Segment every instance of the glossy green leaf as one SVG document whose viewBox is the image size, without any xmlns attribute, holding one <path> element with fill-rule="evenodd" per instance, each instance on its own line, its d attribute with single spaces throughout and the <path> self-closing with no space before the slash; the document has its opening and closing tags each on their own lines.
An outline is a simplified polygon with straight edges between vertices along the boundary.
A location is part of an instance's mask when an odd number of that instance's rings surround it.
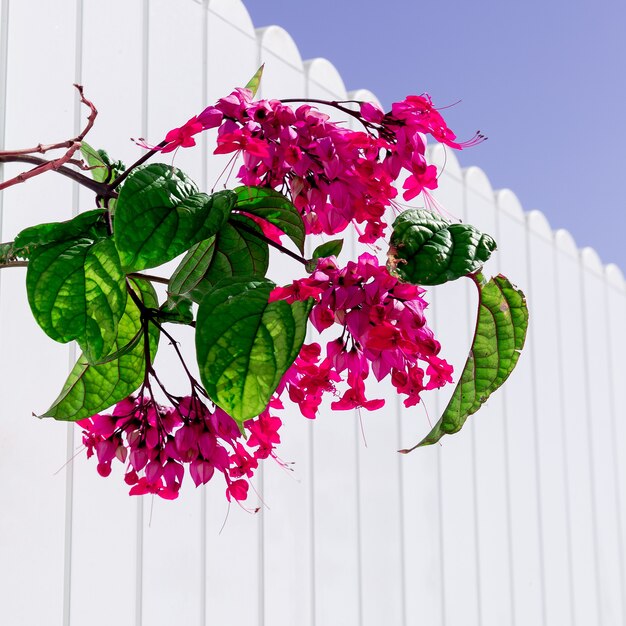
<svg viewBox="0 0 626 626">
<path fill-rule="evenodd" d="M 312 301 L 288 303 L 284 301 L 267 302 L 274 285 L 268 280 L 250 281 L 227 280 L 220 284 L 203 299 L 198 311 L 196 326 L 196 349 L 202 382 L 211 399 L 241 424 L 264 410 L 284 374 L 294 361 L 304 341 L 308 316 L 312 306 Z"/>
<path fill-rule="evenodd" d="M 201 242 L 192 248 L 183 259 L 169 281 L 168 293 L 174 300 L 178 296 L 188 298 L 199 303 L 204 296 L 219 281 L 228 277 L 265 277 L 269 263 L 268 245 L 247 230 L 242 230 L 241 225 L 258 233 L 262 232 L 256 223 L 244 216 L 233 214 L 230 219 L 215 236 Z"/>
<path fill-rule="evenodd" d="M 232 191 L 221 191 L 211 196 L 198 192 L 194 183 L 180 170 L 164 164 L 150 164 L 136 169 L 128 178 L 119 193 L 115 215 L 115 241 L 125 271 L 130 272 L 161 265 L 189 249 L 193 245 L 214 235 L 227 220 L 235 204 L 236 196 Z"/>
<path fill-rule="evenodd" d="M 314 250 L 312 255 L 312 259 L 326 258 L 332 256 L 338 257 L 341 252 L 343 247 L 344 242 L 343 238 L 326 242 L 320 245 Z"/>
<path fill-rule="evenodd" d="M 438 442 L 444 435 L 454 433 L 460 430 L 468 417 L 477 411 L 493 392 L 503 384 L 515 367 L 524 344 L 528 325 L 528 313 L 524 294 L 513 286 L 505 276 L 499 275 L 486 282 L 481 274 L 472 276 L 479 290 L 479 310 L 476 330 L 470 351 L 459 382 L 442 416 L 427 436 L 417 446 L 429 445 Z"/>
<path fill-rule="evenodd" d="M 262 64 L 251 79 L 248 82 L 245 87 L 245 88 L 250 90 L 254 97 L 258 90 L 262 76 L 265 64 Z"/>
<path fill-rule="evenodd" d="M 395 220 L 391 237 L 388 265 L 390 272 L 406 282 L 422 285 L 436 285 L 451 281 L 480 269 L 496 248 L 496 243 L 489 235 L 483 234 L 471 225 L 450 222 L 439 215 L 430 211 L 419 209 L 413 209 L 401 213 Z"/>
<path fill-rule="evenodd" d="M 64 241 L 35 248 L 31 254 L 26 277 L 26 284 L 29 303 L 36 321 L 50 338 L 63 343 L 76 340 L 89 360 L 97 360 L 109 353 L 116 340 L 119 321 L 125 310 L 127 293 L 125 283 L 125 276 L 121 268 L 117 251 L 111 238 L 94 241 L 85 238 L 74 241 Z"/>
<path fill-rule="evenodd" d="M 29 258 L 32 251 L 42 246 L 85 238 L 96 240 L 107 236 L 106 217 L 105 211 L 101 209 L 96 209 L 79 214 L 70 220 L 62 222 L 44 223 L 24 229 L 17 235 L 13 244 L 13 254 L 21 258 Z"/>
<path fill-rule="evenodd" d="M 78 360 L 71 372 L 59 396 L 42 417 L 52 417 L 58 420 L 75 421 L 104 411 L 138 389 L 144 379 L 145 365 L 143 333 L 142 340 L 136 343 L 132 349 L 115 360 L 97 365 L 90 365 L 83 355 Z M 119 323 L 118 335 L 112 352 L 123 351 L 133 340 L 141 329 L 141 313 L 132 298 L 128 297 L 125 311 Z M 158 307 L 157 295 L 149 282 L 135 279 L 131 284 L 146 306 L 150 308 Z M 160 334 L 157 328 L 151 324 L 148 331 L 151 356 L 153 360 L 156 353 Z"/>
<path fill-rule="evenodd" d="M 304 253 L 305 226 L 301 215 L 289 199 L 282 194 L 272 189 L 255 187 L 240 187 L 234 190 L 237 195 L 237 201 L 235 210 L 257 216 L 274 225 L 292 240 L 300 252 Z"/>
</svg>

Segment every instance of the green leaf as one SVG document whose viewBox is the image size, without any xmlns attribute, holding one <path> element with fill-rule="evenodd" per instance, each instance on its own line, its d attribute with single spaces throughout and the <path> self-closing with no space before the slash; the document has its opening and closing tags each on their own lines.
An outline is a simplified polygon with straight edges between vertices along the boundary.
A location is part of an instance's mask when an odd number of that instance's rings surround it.
<svg viewBox="0 0 626 626">
<path fill-rule="evenodd" d="M 343 239 L 338 239 L 326 242 L 318 246 L 314 251 L 312 257 L 314 259 L 325 258 L 331 256 L 339 256 L 342 250 L 344 241 Z"/>
<path fill-rule="evenodd" d="M 134 392 L 143 382 L 145 366 L 143 334 L 141 332 L 141 312 L 129 296 L 124 314 L 119 323 L 118 334 L 112 353 L 121 353 L 118 359 L 95 365 L 90 365 L 83 354 L 78 360 L 71 372 L 59 396 L 42 417 L 51 417 L 58 420 L 75 421 L 102 412 Z M 149 282 L 136 279 L 132 281 L 136 292 L 148 308 L 158 308 L 157 295 Z M 153 360 L 158 347 L 159 331 L 152 323 L 148 330 L 151 356 Z M 141 341 L 135 343 L 130 351 L 125 352 L 126 347 L 134 341 L 139 332 Z"/>
<path fill-rule="evenodd" d="M 499 275 L 486 282 L 480 273 L 472 276 L 479 290 L 479 310 L 476 330 L 470 351 L 459 382 L 442 416 L 430 432 L 416 447 L 436 443 L 445 435 L 459 431 L 469 416 L 476 412 L 492 393 L 504 383 L 514 368 L 524 345 L 528 324 L 528 313 L 524 294 L 513 286 L 505 276 Z"/>
<path fill-rule="evenodd" d="M 282 194 L 272 189 L 255 187 L 239 187 L 234 190 L 237 195 L 235 210 L 257 216 L 271 223 L 288 236 L 294 243 L 300 252 L 304 253 L 305 226 L 301 215 L 289 199 Z"/>
<path fill-rule="evenodd" d="M 96 150 L 84 141 L 81 144 L 81 152 L 90 169 L 92 177 L 95 181 L 103 183 L 109 183 L 125 170 L 124 164 L 120 161 L 112 162 L 106 151 L 102 150 Z"/>
<path fill-rule="evenodd" d="M 258 90 L 262 76 L 265 64 L 262 64 L 251 79 L 248 82 L 244 88 L 251 90 L 254 97 Z"/>
<path fill-rule="evenodd" d="M 211 196 L 198 192 L 196 186 L 182 171 L 164 164 L 151 164 L 136 169 L 128 178 L 119 193 L 115 215 L 115 241 L 124 270 L 129 273 L 163 264 L 187 250 L 196 243 L 214 235 L 226 222 L 235 203 L 236 197 L 232 191 L 221 191 Z"/>
<path fill-rule="evenodd" d="M 17 235 L 13 244 L 13 254 L 21 258 L 28 258 L 33 250 L 46 245 L 85 238 L 96 240 L 107 236 L 106 219 L 106 212 L 100 208 L 79 214 L 70 220 L 62 222 L 44 223 L 24 229 Z"/>
<path fill-rule="evenodd" d="M 489 235 L 483 234 L 471 225 L 450 222 L 437 214 L 423 209 L 412 209 L 402 213 L 395 220 L 391 237 L 388 264 L 389 271 L 403 281 L 421 285 L 436 285 L 451 281 L 480 269 L 496 248 L 496 243 Z"/>
<path fill-rule="evenodd" d="M 115 246 L 111 238 L 102 239 L 97 242 L 84 238 L 76 241 L 65 241 L 38 247 L 31 253 L 26 279 L 26 284 L 29 303 L 37 323 L 52 339 L 64 343 L 76 339 L 89 360 L 97 360 L 109 353 L 116 340 L 119 321 L 125 310 L 127 294 L 124 275 Z"/>
<path fill-rule="evenodd" d="M 183 259 L 170 280 L 168 292 L 172 298 L 181 297 L 189 298 L 198 303 L 215 284 L 226 277 L 265 277 L 269 263 L 268 244 L 240 227 L 243 226 L 254 231 L 261 233 L 259 226 L 244 216 L 233 214 L 230 219 L 215 236 L 201 242 L 192 248 Z"/>
<path fill-rule="evenodd" d="M 250 281 L 230 279 L 219 285 L 203 299 L 198 311 L 196 331 L 196 348 L 201 378 L 207 392 L 214 402 L 241 424 L 264 410 L 281 379 L 296 357 L 304 341 L 308 317 L 313 301 L 288 303 L 284 301 L 267 302 L 274 285 L 268 280 Z"/>
<path fill-rule="evenodd" d="M 157 316 L 158 322 L 166 322 L 190 325 L 193 321 L 192 301 L 185 299 L 167 299 L 159 309 Z"/>
</svg>

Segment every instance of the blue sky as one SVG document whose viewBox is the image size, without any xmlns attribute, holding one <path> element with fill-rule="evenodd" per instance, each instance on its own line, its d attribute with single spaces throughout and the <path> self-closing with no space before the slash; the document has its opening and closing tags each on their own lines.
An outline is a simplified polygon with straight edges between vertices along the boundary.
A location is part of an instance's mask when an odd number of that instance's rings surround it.
<svg viewBox="0 0 626 626">
<path fill-rule="evenodd" d="M 312 3 L 293 0 L 244 0 L 256 27 L 279 24 L 292 35 L 305 59 L 320 56 L 330 59 L 341 73 L 348 89 L 367 88 L 375 92 L 385 106 L 411 93 L 429 92 L 439 107 L 462 101 L 446 111 L 446 119 L 461 139 L 471 137 L 478 128 L 490 137 L 488 141 L 458 155 L 462 166 L 478 165 L 486 171 L 494 188 L 509 187 L 517 194 L 526 210 L 539 209 L 545 213 L 554 229 L 568 228 L 579 246 L 593 246 L 605 263 L 617 263 L 626 274 L 626 194 L 620 188 L 626 185 L 626 75 L 626 2 L 566 0 L 512 2 L 508 0 L 441 0 L 437 2 L 316 0 Z"/>
</svg>

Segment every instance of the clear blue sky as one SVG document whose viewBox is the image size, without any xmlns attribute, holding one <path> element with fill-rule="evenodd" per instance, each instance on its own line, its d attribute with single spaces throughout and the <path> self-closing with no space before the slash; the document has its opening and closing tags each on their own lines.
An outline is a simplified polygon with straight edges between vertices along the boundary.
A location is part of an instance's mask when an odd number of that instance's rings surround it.
<svg viewBox="0 0 626 626">
<path fill-rule="evenodd" d="M 292 35 L 305 59 L 320 56 L 330 59 L 341 73 L 348 89 L 367 88 L 375 92 L 385 106 L 411 93 L 429 92 L 438 106 L 463 101 L 445 112 L 447 121 L 461 139 L 471 137 L 478 128 L 490 137 L 486 143 L 458 155 L 463 166 L 478 165 L 486 171 L 494 188 L 509 187 L 517 194 L 526 210 L 539 209 L 545 213 L 553 228 L 568 228 L 580 246 L 594 246 L 604 263 L 616 262 L 626 274 L 626 34 L 626 2 L 615 0 L 565 0 L 513 2 L 509 0 L 441 0 L 437 2 L 352 0 L 244 0 L 256 27 L 279 24 Z"/>
</svg>

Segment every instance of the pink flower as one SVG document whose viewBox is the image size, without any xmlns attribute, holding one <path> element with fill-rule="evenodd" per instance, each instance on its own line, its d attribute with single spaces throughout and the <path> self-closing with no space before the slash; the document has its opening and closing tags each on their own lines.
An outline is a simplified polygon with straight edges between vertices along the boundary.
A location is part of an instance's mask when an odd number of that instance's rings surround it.
<svg viewBox="0 0 626 626">
<path fill-rule="evenodd" d="M 170 130 L 167 134 L 164 140 L 169 144 L 160 150 L 164 153 L 167 153 L 172 151 L 179 147 L 189 147 L 197 145 L 193 136 L 204 129 L 203 124 L 194 116 L 181 127 Z"/>
</svg>

